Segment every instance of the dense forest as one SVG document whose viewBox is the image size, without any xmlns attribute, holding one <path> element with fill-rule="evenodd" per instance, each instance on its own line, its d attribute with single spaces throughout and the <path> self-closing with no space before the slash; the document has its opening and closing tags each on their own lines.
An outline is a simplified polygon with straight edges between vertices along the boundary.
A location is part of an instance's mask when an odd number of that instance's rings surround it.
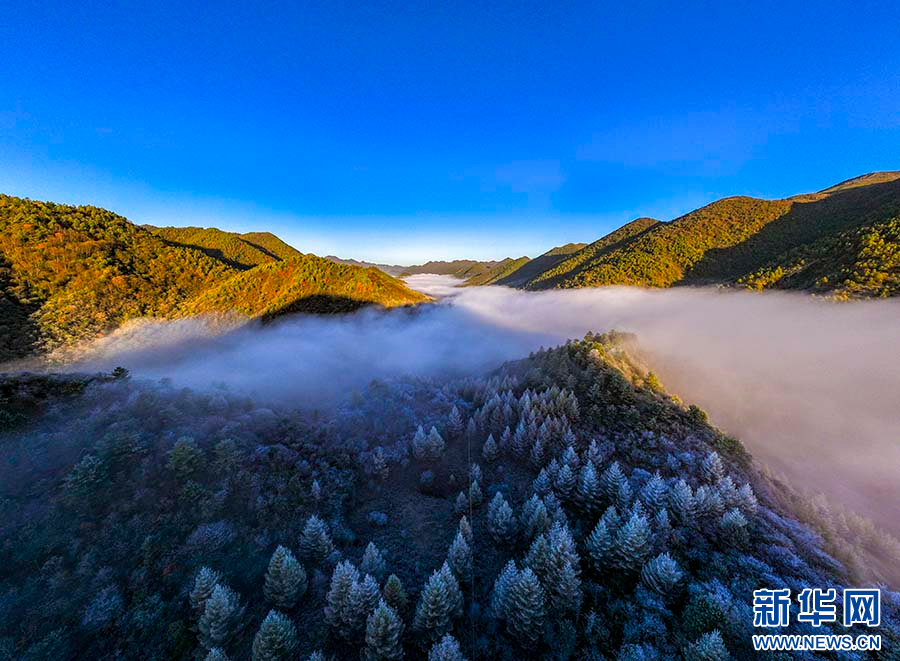
<svg viewBox="0 0 900 661">
<path fill-rule="evenodd" d="M 550 261 L 544 255 L 534 260 L 518 260 L 493 277 L 480 274 L 466 284 L 499 284 L 534 290 L 612 285 L 663 287 L 682 285 L 718 285 L 746 287 L 756 290 L 770 288 L 799 289 L 842 298 L 884 297 L 898 294 L 899 273 L 897 227 L 900 220 L 900 172 L 880 172 L 858 177 L 816 193 L 775 200 L 736 197 L 724 198 L 667 223 L 642 217 L 590 244 L 568 254 L 565 259 Z"/>
<path fill-rule="evenodd" d="M 344 265 L 300 253 L 269 233 L 234 234 L 214 229 L 138 227 L 121 216 L 97 207 L 62 205 L 0 195 L 0 362 L 95 338 L 131 319 L 142 317 L 170 318 L 200 311 L 238 310 L 249 317 L 270 316 L 282 311 L 333 312 L 371 304 L 389 306 L 419 303 L 426 298 L 378 270 Z M 273 274 L 282 279 L 274 286 Z"/>
<path fill-rule="evenodd" d="M 0 486 L 0 659 L 126 658 L 299 659 L 659 659 L 715 660 L 752 658 L 752 591 L 761 588 L 842 588 L 886 580 L 895 569 L 899 546 L 864 521 L 804 498 L 760 472 L 740 443 L 710 426 L 703 411 L 674 399 L 634 356 L 628 336 L 589 336 L 465 380 L 403 379 L 376 381 L 332 410 L 280 409 L 227 390 L 200 392 L 132 378 L 125 369 L 94 376 L 9 376 L 0 381 L 2 400 Z M 900 646 L 900 594 L 884 589 L 880 629 L 885 660 Z M 867 633 L 827 622 L 817 629 L 794 619 L 787 633 Z"/>
</svg>

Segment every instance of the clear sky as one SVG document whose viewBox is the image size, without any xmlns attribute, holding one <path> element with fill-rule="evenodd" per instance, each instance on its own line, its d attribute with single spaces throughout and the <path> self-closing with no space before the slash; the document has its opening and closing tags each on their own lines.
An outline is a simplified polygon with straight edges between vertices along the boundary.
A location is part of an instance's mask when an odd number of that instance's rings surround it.
<svg viewBox="0 0 900 661">
<path fill-rule="evenodd" d="M 233 230 L 271 229 L 304 251 L 399 263 L 435 258 L 529 256 L 568 241 L 590 241 L 636 216 L 648 215 L 667 220 L 723 195 L 746 194 L 774 197 L 815 190 L 867 171 L 900 168 L 900 2 L 540 2 L 332 2 L 162 1 L 15 1 L 4 6 L 0 23 L 0 192 L 62 202 L 103 205 L 140 223 L 217 226 Z"/>
</svg>

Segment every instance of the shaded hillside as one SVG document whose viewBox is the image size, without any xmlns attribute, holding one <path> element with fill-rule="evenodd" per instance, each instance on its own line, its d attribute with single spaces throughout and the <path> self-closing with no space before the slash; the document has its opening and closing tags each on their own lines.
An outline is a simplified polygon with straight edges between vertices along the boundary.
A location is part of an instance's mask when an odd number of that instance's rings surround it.
<svg viewBox="0 0 900 661">
<path fill-rule="evenodd" d="M 270 232 L 257 232 L 242 234 L 223 231 L 216 228 L 182 227 L 163 227 L 143 226 L 171 244 L 199 249 L 210 256 L 239 269 L 246 269 L 263 264 L 303 255 Z"/>
<path fill-rule="evenodd" d="M 531 261 L 526 255 L 517 259 L 507 258 L 499 262 L 493 267 L 471 277 L 464 284 L 467 286 L 474 286 L 494 284 L 500 284 L 499 281 L 512 275 L 517 272 Z"/>
<path fill-rule="evenodd" d="M 2 289 L 2 304 L 9 316 L 4 315 L 2 361 L 41 349 L 92 337 L 130 318 L 145 316 L 168 316 L 183 301 L 234 272 L 230 266 L 195 249 L 170 244 L 146 230 L 111 212 L 91 206 L 75 207 L 0 195 L 0 285 Z"/>
<path fill-rule="evenodd" d="M 253 317 L 269 318 L 286 313 L 301 312 L 331 313 L 352 311 L 365 305 L 376 304 L 388 307 L 412 304 L 425 301 L 427 297 L 406 287 L 403 283 L 374 268 L 365 268 L 340 264 L 312 255 L 299 257 L 263 265 L 235 275 L 185 303 L 181 309 L 181 314 L 234 311 Z"/>
<path fill-rule="evenodd" d="M 526 284 L 535 277 L 552 268 L 564 260 L 570 255 L 584 248 L 587 244 L 579 243 L 570 243 L 565 245 L 556 247 L 537 257 L 520 264 L 516 269 L 497 278 L 493 284 L 516 287 L 520 287 Z"/>
<path fill-rule="evenodd" d="M 632 239 L 658 224 L 657 220 L 650 218 L 639 218 L 627 224 L 598 240 L 584 247 L 565 259 L 532 278 L 524 286 L 529 289 L 543 289 L 561 286 L 566 280 L 574 277 L 586 270 L 591 269 L 593 264 Z"/>
<path fill-rule="evenodd" d="M 0 403 L 16 415 L 0 436 L 0 503 L 4 523 L 0 528 L 0 651 L 5 659 L 184 659 L 219 658 L 354 659 L 386 649 L 398 659 L 595 659 L 752 659 L 754 590 L 859 586 L 896 578 L 897 543 L 862 520 L 800 498 L 761 472 L 739 443 L 709 425 L 702 410 L 676 401 L 612 335 L 589 336 L 463 380 L 380 379 L 336 409 L 317 410 L 302 398 L 283 409 L 230 390 L 199 391 L 129 378 L 124 372 L 100 378 L 0 377 Z M 883 585 L 880 629 L 884 651 L 867 658 L 890 660 L 900 641 L 900 596 Z M 872 633 L 863 624 L 845 628 L 839 619 L 814 628 L 821 635 Z M 778 633 L 807 635 L 814 629 L 793 617 Z M 264 644 L 290 653 L 263 657 Z"/>
<path fill-rule="evenodd" d="M 451 261 L 430 261 L 424 264 L 407 267 L 401 272 L 401 277 L 418 274 L 426 274 L 449 275 L 461 279 L 467 279 L 484 274 L 502 263 L 497 261 L 455 260 Z"/>
<path fill-rule="evenodd" d="M 855 178 L 817 193 L 801 195 L 781 200 L 764 200 L 747 197 L 724 198 L 667 223 L 639 218 L 529 280 L 514 285 L 530 289 L 625 285 L 660 287 L 679 285 L 740 284 L 754 288 L 777 287 L 833 292 L 849 296 L 890 296 L 898 289 L 896 219 L 900 214 L 900 172 L 879 172 Z"/>
</svg>

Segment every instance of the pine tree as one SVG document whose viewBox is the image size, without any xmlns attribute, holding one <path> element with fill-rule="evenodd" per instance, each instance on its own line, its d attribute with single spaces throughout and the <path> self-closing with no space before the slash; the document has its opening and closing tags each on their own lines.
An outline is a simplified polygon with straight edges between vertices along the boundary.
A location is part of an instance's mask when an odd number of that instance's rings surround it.
<svg viewBox="0 0 900 661">
<path fill-rule="evenodd" d="M 322 519 L 315 515 L 311 515 L 307 520 L 298 543 L 299 551 L 302 558 L 314 564 L 320 563 L 331 555 L 334 551 L 334 546 L 328 530 L 328 526 Z"/>
<path fill-rule="evenodd" d="M 350 595 L 354 585 L 359 582 L 359 572 L 350 561 L 342 561 L 336 565 L 330 583 L 330 588 L 326 596 L 325 617 L 327 623 L 341 636 L 348 637 L 350 633 L 344 623 L 349 620 L 349 607 Z"/>
<path fill-rule="evenodd" d="M 466 436 L 469 441 L 474 441 L 477 435 L 477 428 L 476 423 L 474 418 L 470 418 L 467 425 L 466 430 Z"/>
<path fill-rule="evenodd" d="M 207 566 L 202 566 L 198 571 L 195 577 L 194 584 L 189 596 L 190 602 L 192 606 L 201 615 L 205 607 L 206 602 L 221 579 L 221 575 Z"/>
<path fill-rule="evenodd" d="M 385 602 L 395 610 L 399 615 L 405 613 L 408 603 L 408 597 L 399 578 L 395 575 L 391 574 L 386 581 L 382 592 Z"/>
<path fill-rule="evenodd" d="M 706 485 L 702 485 L 697 490 L 695 496 L 695 507 L 698 517 L 720 517 L 724 511 L 724 505 L 720 496 L 716 490 Z"/>
<path fill-rule="evenodd" d="M 444 453 L 445 445 L 444 440 L 434 425 L 432 426 L 427 437 L 426 454 L 426 458 L 432 461 L 440 459 Z"/>
<path fill-rule="evenodd" d="M 267 599 L 275 605 L 283 609 L 291 609 L 305 592 L 307 587 L 307 578 L 305 570 L 288 548 L 279 545 L 276 549 L 271 558 L 265 578 L 264 593 Z"/>
<path fill-rule="evenodd" d="M 746 482 L 738 491 L 738 500 L 737 505 L 745 514 L 752 515 L 758 510 L 758 502 L 750 484 Z"/>
<path fill-rule="evenodd" d="M 481 503 L 483 499 L 483 495 L 478 480 L 473 480 L 471 483 L 468 494 L 469 505 L 474 508 L 478 507 Z"/>
<path fill-rule="evenodd" d="M 600 481 L 601 490 L 608 502 L 615 503 L 618 499 L 620 492 L 621 484 L 627 483 L 627 479 L 619 466 L 618 462 L 614 462 L 601 474 Z"/>
<path fill-rule="evenodd" d="M 428 451 L 428 443 L 427 436 L 422 426 L 420 425 L 414 435 L 412 442 L 412 449 L 414 457 L 418 460 L 423 460 L 427 457 Z"/>
<path fill-rule="evenodd" d="M 721 634 L 717 629 L 701 636 L 698 640 L 688 646 L 685 650 L 684 655 L 685 661 L 728 661 L 731 657 L 727 649 L 724 644 Z"/>
<path fill-rule="evenodd" d="M 489 463 L 492 463 L 498 458 L 499 450 L 494 438 L 493 434 L 489 434 L 482 448 L 482 455 L 485 461 Z"/>
<path fill-rule="evenodd" d="M 548 562 L 545 575 L 543 583 L 549 604 L 558 618 L 567 613 L 578 613 L 581 603 L 580 560 L 571 531 L 564 525 L 556 522 L 547 535 L 549 550 Z"/>
<path fill-rule="evenodd" d="M 224 647 L 234 633 L 238 622 L 243 614 L 243 609 L 240 605 L 238 595 L 221 583 L 216 585 L 205 604 L 203 613 L 198 623 L 201 644 L 208 650 L 214 647 Z"/>
<path fill-rule="evenodd" d="M 213 647 L 215 648 L 210 649 L 208 653 L 204 659 L 204 661 L 229 661 L 228 657 L 222 649 L 217 647 Z"/>
<path fill-rule="evenodd" d="M 641 570 L 641 582 L 650 589 L 664 596 L 669 595 L 684 575 L 676 562 L 666 553 L 657 556 L 646 563 Z"/>
<path fill-rule="evenodd" d="M 452 635 L 447 634 L 442 637 L 440 641 L 435 643 L 429 652 L 428 661 L 466 661 L 461 651 L 459 644 Z"/>
<path fill-rule="evenodd" d="M 454 405 L 451 410 L 448 416 L 447 428 L 450 435 L 454 438 L 459 438 L 464 429 L 463 419 L 456 405 Z"/>
<path fill-rule="evenodd" d="M 576 499 L 582 511 L 592 517 L 600 508 L 602 495 L 600 485 L 600 481 L 593 463 L 587 462 L 581 468 L 579 475 Z"/>
<path fill-rule="evenodd" d="M 403 655 L 403 649 L 401 640 L 404 626 L 394 609 L 382 599 L 378 605 L 368 617 L 366 622 L 365 651 L 365 661 L 384 661 L 401 659 Z"/>
<path fill-rule="evenodd" d="M 452 572 L 447 562 L 444 562 L 440 571 L 443 579 L 447 587 L 447 592 L 453 618 L 458 618 L 462 617 L 464 604 L 463 596 L 458 581 Z"/>
<path fill-rule="evenodd" d="M 294 658 L 298 648 L 297 631 L 295 626 L 288 617 L 274 610 L 270 610 L 260 627 L 254 638 L 252 646 L 252 661 L 288 661 Z"/>
<path fill-rule="evenodd" d="M 546 468 L 542 468 L 533 483 L 533 488 L 536 494 L 540 496 L 544 496 L 551 492 L 552 486 L 552 482 L 549 474 Z"/>
<path fill-rule="evenodd" d="M 749 523 L 739 509 L 735 508 L 725 513 L 721 518 L 719 526 L 726 541 L 734 545 L 739 546 L 745 544 L 749 538 L 747 527 Z"/>
<path fill-rule="evenodd" d="M 521 517 L 522 527 L 526 541 L 532 541 L 537 535 L 547 531 L 550 526 L 550 518 L 546 507 L 541 499 L 537 495 L 534 495 L 523 505 Z"/>
<path fill-rule="evenodd" d="M 601 518 L 589 536 L 586 543 L 588 554 L 595 569 L 599 572 L 603 572 L 611 558 L 615 542 L 612 534 L 609 530 L 605 521 Z"/>
<path fill-rule="evenodd" d="M 516 533 L 516 520 L 512 509 L 503 497 L 501 493 L 497 492 L 489 505 L 488 512 L 488 528 L 492 537 L 498 544 L 507 545 L 511 543 Z"/>
<path fill-rule="evenodd" d="M 459 514 L 461 514 L 468 511 L 469 506 L 469 502 L 467 497 L 464 492 L 460 491 L 455 501 L 454 507 L 456 512 Z"/>
<path fill-rule="evenodd" d="M 459 523 L 459 527 L 458 531 L 463 535 L 466 541 L 469 545 L 471 547 L 473 543 L 473 533 L 472 528 L 466 516 L 462 516 Z"/>
<path fill-rule="evenodd" d="M 491 599 L 490 604 L 491 614 L 495 619 L 504 620 L 507 616 L 509 601 L 509 588 L 517 578 L 519 573 L 513 560 L 509 560 L 495 581 L 491 594 Z"/>
<path fill-rule="evenodd" d="M 658 470 L 647 482 L 642 489 L 640 495 L 641 501 L 649 508 L 651 512 L 656 512 L 666 506 L 667 487 Z"/>
<path fill-rule="evenodd" d="M 373 542 L 369 542 L 362 557 L 360 565 L 360 570 L 365 574 L 370 574 L 380 581 L 386 573 L 386 563 L 382 553 Z"/>
<path fill-rule="evenodd" d="M 456 576 L 464 583 L 471 578 L 473 566 L 473 560 L 471 550 L 462 532 L 458 531 L 456 536 L 449 549 L 447 561 Z"/>
<path fill-rule="evenodd" d="M 717 452 L 713 451 L 708 454 L 704 459 L 701 465 L 701 474 L 704 480 L 710 484 L 714 484 L 725 477 L 725 469 L 722 461 Z"/>
<path fill-rule="evenodd" d="M 501 435 L 499 443 L 499 447 L 501 451 L 506 453 L 510 452 L 512 444 L 512 432 L 508 424 L 504 429 Z"/>
<path fill-rule="evenodd" d="M 528 566 L 527 567 L 518 573 L 515 579 L 509 587 L 506 598 L 506 621 L 507 629 L 514 640 L 527 649 L 536 643 L 542 631 L 546 614 L 544 591 L 536 575 Z"/>
<path fill-rule="evenodd" d="M 575 493 L 577 479 L 569 465 L 564 463 L 557 473 L 554 482 L 555 491 L 563 502 L 571 501 Z"/>
<path fill-rule="evenodd" d="M 625 525 L 620 528 L 616 536 L 616 540 L 612 558 L 614 565 L 622 571 L 631 571 L 637 569 L 644 563 L 651 550 L 651 531 L 646 518 L 637 514 L 633 514 Z"/>
<path fill-rule="evenodd" d="M 653 522 L 653 530 L 654 550 L 660 552 L 667 548 L 672 531 L 668 515 L 667 509 L 663 508 L 657 512 Z"/>
<path fill-rule="evenodd" d="M 696 512 L 693 492 L 691 488 L 683 479 L 679 479 L 672 488 L 669 497 L 671 508 L 678 520 L 683 525 L 693 523 Z"/>
<path fill-rule="evenodd" d="M 352 585 L 347 601 L 347 608 L 344 615 L 344 627 L 349 633 L 348 637 L 354 637 L 358 634 L 363 633 L 367 618 L 376 607 L 381 597 L 380 590 L 377 582 L 372 576 L 367 574 L 362 580 Z"/>
<path fill-rule="evenodd" d="M 421 632 L 427 639 L 434 641 L 438 640 L 451 629 L 454 610 L 448 586 L 440 570 L 435 570 L 427 581 L 420 595 L 412 627 Z"/>
</svg>

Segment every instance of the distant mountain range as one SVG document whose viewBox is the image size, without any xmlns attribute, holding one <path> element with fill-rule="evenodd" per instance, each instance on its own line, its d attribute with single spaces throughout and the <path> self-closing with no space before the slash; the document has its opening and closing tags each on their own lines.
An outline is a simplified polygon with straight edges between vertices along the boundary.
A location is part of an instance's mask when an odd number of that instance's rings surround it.
<svg viewBox="0 0 900 661">
<path fill-rule="evenodd" d="M 121 216 L 97 207 L 62 205 L 0 195 L 0 361 L 17 358 L 102 335 L 129 319 L 140 317 L 172 318 L 191 314 L 236 311 L 251 317 L 269 318 L 286 312 L 341 312 L 372 304 L 388 307 L 418 303 L 429 299 L 379 270 L 343 264 L 299 252 L 270 233 L 236 234 L 215 229 L 138 226 Z"/>
<path fill-rule="evenodd" d="M 641 217 L 592 243 L 561 245 L 534 259 L 522 258 L 497 262 L 452 262 L 471 264 L 477 272 L 467 277 L 465 285 L 497 284 L 532 290 L 620 285 L 663 287 L 686 285 L 712 285 L 742 287 L 758 290 L 771 288 L 805 290 L 841 298 L 887 297 L 900 293 L 900 171 L 872 173 L 851 179 L 816 193 L 799 195 L 781 200 L 766 200 L 747 197 L 729 197 L 712 203 L 669 222 Z M 442 267 L 429 272 L 447 273 Z"/>
</svg>

